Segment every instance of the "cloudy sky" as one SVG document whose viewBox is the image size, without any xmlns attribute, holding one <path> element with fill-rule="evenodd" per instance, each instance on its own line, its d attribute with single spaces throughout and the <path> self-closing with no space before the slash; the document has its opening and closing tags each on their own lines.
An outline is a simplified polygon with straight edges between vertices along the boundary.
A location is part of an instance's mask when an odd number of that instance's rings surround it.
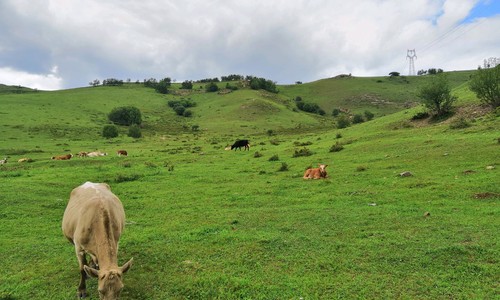
<svg viewBox="0 0 500 300">
<path fill-rule="evenodd" d="M 268 78 L 280 84 L 313 81 L 349 72 L 354 76 L 381 76 L 393 71 L 409 74 L 407 49 L 416 49 L 415 69 L 441 68 L 445 71 L 475 69 L 488 57 L 500 57 L 500 0 L 236 0 L 175 0 L 86 0 L 78 1 L 56 0 L 0 0 L 0 83 L 50 90 L 88 86 L 90 81 L 109 78 L 138 80 L 169 77 L 176 81 L 195 80 L 232 74 L 251 75 Z"/>
</svg>

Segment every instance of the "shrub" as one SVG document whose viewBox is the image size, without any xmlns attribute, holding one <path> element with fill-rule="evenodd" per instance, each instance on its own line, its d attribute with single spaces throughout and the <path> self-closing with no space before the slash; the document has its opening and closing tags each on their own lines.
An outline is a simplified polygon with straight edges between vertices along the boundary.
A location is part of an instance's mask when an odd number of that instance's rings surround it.
<svg viewBox="0 0 500 300">
<path fill-rule="evenodd" d="M 254 158 L 258 158 L 264 156 L 259 152 L 258 151 L 254 153 Z"/>
<path fill-rule="evenodd" d="M 128 132 L 128 136 L 134 138 L 141 138 L 142 136 L 141 128 L 137 125 L 135 124 L 130 126 Z"/>
<path fill-rule="evenodd" d="M 183 115 L 186 110 L 186 108 L 185 107 L 181 105 L 178 105 L 173 108 L 174 112 L 175 111 L 177 115 L 182 116 L 183 116 Z"/>
<path fill-rule="evenodd" d="M 134 124 L 140 125 L 142 122 L 142 116 L 140 111 L 138 108 L 131 106 L 127 106 L 123 107 L 118 107 L 113 109 L 108 115 L 108 119 L 112 122 L 119 125 L 124 125 L 128 126 Z"/>
<path fill-rule="evenodd" d="M 334 108 L 332 112 L 332 116 L 335 117 L 337 117 L 341 112 L 341 110 L 337 108 Z"/>
<path fill-rule="evenodd" d="M 294 155 L 293 153 L 293 157 L 309 156 L 313 154 L 313 152 L 307 148 L 303 148 L 299 150 L 295 150 Z"/>
<path fill-rule="evenodd" d="M 486 69 L 479 69 L 472 77 L 469 87 L 483 103 L 490 105 L 495 108 L 500 106 L 500 65 L 498 65 L 494 68 Z"/>
<path fill-rule="evenodd" d="M 344 128 L 351 126 L 350 125 L 350 121 L 348 117 L 346 116 L 340 116 L 338 120 L 337 121 L 337 127 L 341 129 Z"/>
<path fill-rule="evenodd" d="M 359 166 L 355 169 L 359 172 L 362 172 L 367 170 L 367 167 L 363 166 Z"/>
<path fill-rule="evenodd" d="M 284 171 L 288 171 L 288 165 L 284 162 L 282 162 L 281 167 L 277 170 L 282 172 Z"/>
<path fill-rule="evenodd" d="M 365 119 L 368 121 L 372 120 L 374 118 L 374 114 L 371 112 L 367 110 L 364 113 Z"/>
<path fill-rule="evenodd" d="M 336 135 L 336 139 L 338 139 L 342 138 L 342 134 L 341 133 L 337 133 Z"/>
<path fill-rule="evenodd" d="M 220 89 L 219 88 L 215 82 L 211 82 L 205 86 L 207 87 L 205 88 L 206 92 L 216 92 Z"/>
<path fill-rule="evenodd" d="M 183 114 L 184 117 L 191 117 L 193 113 L 192 112 L 191 110 L 185 110 Z"/>
<path fill-rule="evenodd" d="M 102 132 L 102 136 L 106 138 L 114 138 L 118 136 L 118 130 L 116 126 L 111 124 L 107 124 L 109 125 L 105 125 Z"/>
<path fill-rule="evenodd" d="M 355 114 L 353 117 L 352 123 L 355 124 L 363 123 L 364 121 L 363 116 L 360 114 Z"/>
<path fill-rule="evenodd" d="M 344 148 L 343 144 L 342 144 L 338 142 L 335 143 L 335 144 L 331 146 L 329 152 L 338 152 L 344 149 Z"/>
<path fill-rule="evenodd" d="M 450 129 L 462 129 L 470 127 L 471 125 L 465 118 L 461 117 L 453 121 L 450 125 Z"/>
<path fill-rule="evenodd" d="M 268 161 L 278 161 L 279 159 L 278 155 L 274 155 L 268 159 L 270 160 Z M 499 144 L 500 142 L 500 137 L 499 139 Z"/>
<path fill-rule="evenodd" d="M 430 116 L 428 112 L 420 112 L 416 114 L 410 119 L 413 120 L 419 120 L 428 118 Z"/>
<path fill-rule="evenodd" d="M 422 100 L 424 106 L 433 112 L 437 116 L 444 116 L 451 112 L 452 105 L 457 99 L 457 97 L 451 95 L 451 90 L 449 86 L 448 80 L 445 75 L 441 74 L 434 77 L 424 86 L 418 91 L 418 95 Z"/>
</svg>

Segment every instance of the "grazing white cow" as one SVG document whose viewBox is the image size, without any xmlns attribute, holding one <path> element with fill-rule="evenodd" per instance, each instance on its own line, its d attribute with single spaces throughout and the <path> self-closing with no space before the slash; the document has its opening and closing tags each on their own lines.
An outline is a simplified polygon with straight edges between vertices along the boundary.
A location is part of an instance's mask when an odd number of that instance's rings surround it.
<svg viewBox="0 0 500 300">
<path fill-rule="evenodd" d="M 7 162 L 7 157 L 3 157 L 5 158 L 2 160 L 0 160 L 0 165 L 6 164 Z"/>
<path fill-rule="evenodd" d="M 86 297 L 86 276 L 98 277 L 98 289 L 100 299 L 117 299 L 123 287 L 122 279 L 123 275 L 131 266 L 133 258 L 119 268 L 117 256 L 119 239 L 125 224 L 125 213 L 121 201 L 111 191 L 108 184 L 87 182 L 72 190 L 62 221 L 62 230 L 67 239 L 74 244 L 81 276 L 77 295 L 81 298 Z M 91 257 L 92 266 L 88 266 L 86 257 L 87 253 Z"/>
</svg>

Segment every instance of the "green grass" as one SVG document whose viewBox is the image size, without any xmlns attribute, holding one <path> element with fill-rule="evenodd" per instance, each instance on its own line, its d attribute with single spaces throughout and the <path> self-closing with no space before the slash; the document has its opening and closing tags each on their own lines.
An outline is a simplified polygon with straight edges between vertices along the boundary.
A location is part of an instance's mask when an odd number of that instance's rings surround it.
<svg viewBox="0 0 500 300">
<path fill-rule="evenodd" d="M 407 121 L 421 108 L 406 109 L 345 129 L 334 129 L 332 121 L 292 110 L 283 95 L 274 96 L 246 89 L 224 95 L 197 93 L 187 95 L 198 103 L 192 119 L 178 117 L 166 104 L 167 100 L 178 96 L 164 96 L 131 84 L 120 88 L 88 88 L 64 91 L 0 95 L 2 106 L 0 156 L 11 156 L 8 164 L 0 166 L 0 257 L 0 299 L 68 299 L 75 296 L 79 273 L 74 250 L 61 233 L 61 219 L 71 190 L 86 181 L 107 182 L 123 202 L 127 216 L 127 224 L 120 243 L 119 260 L 121 265 L 133 256 L 134 264 L 125 277 L 122 299 L 426 299 L 491 299 L 498 297 L 499 217 L 499 142 L 500 122 L 494 114 L 474 119 L 467 129 L 450 129 L 449 121 L 428 124 Z M 118 105 L 137 105 L 145 116 L 144 138 L 136 140 L 123 136 L 109 141 L 98 136 L 109 111 Z M 49 160 L 52 155 L 95 149 L 109 152 L 110 156 L 59 161 Z M 328 163 L 329 179 L 305 181 L 301 178 L 305 167 Z M 250 137 L 251 151 L 223 151 L 224 146 L 239 137 Z M 97 297 L 97 282 L 90 279 L 88 286 L 92 299 Z M 305 147 L 314 155 L 293 157 L 294 152 Z M 337 141 L 345 148 L 337 153 L 328 151 Z M 122 148 L 129 152 L 129 157 L 117 157 L 114 152 Z M 35 162 L 24 164 L 16 163 L 20 157 L 31 157 Z M 415 176 L 402 178 L 397 174 L 408 170 Z M 200 131 L 191 133 L 190 124 L 200 124 Z M 456 92 L 469 96 L 465 89 L 457 85 Z M 267 136 L 268 129 L 274 129 L 277 135 Z M 278 171 L 284 162 L 288 171 Z M 262 157 L 253 157 L 258 150 Z"/>
</svg>

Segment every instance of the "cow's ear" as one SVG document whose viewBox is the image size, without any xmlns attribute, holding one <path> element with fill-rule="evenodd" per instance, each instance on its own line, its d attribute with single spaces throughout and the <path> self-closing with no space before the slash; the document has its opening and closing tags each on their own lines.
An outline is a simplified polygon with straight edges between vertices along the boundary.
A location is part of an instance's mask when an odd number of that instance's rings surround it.
<svg viewBox="0 0 500 300">
<path fill-rule="evenodd" d="M 98 273 L 99 271 L 93 268 L 89 267 L 85 265 L 84 266 L 84 270 L 88 276 L 97 278 L 98 277 Z"/>
<path fill-rule="evenodd" d="M 126 273 L 131 266 L 133 261 L 133 258 L 131 258 L 128 262 L 124 264 L 121 268 L 122 273 Z"/>
</svg>

